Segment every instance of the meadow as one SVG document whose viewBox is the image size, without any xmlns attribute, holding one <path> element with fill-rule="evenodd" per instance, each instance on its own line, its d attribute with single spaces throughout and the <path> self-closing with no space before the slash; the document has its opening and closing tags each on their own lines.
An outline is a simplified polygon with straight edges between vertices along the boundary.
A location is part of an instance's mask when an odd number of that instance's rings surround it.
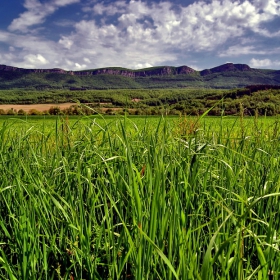
<svg viewBox="0 0 280 280">
<path fill-rule="evenodd" d="M 82 117 L 44 116 L 0 117 L 0 279 L 138 279 L 249 279 L 280 279 L 279 235 L 280 231 L 279 205 L 280 187 L 279 169 L 280 165 L 280 120 L 276 117 L 246 117 L 242 115 L 238 117 L 192 117 L 86 116 Z"/>
</svg>

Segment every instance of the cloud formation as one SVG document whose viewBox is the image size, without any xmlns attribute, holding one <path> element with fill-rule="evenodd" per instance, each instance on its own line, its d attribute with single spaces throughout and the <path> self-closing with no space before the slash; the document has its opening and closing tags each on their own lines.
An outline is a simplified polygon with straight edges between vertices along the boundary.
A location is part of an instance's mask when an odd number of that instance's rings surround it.
<svg viewBox="0 0 280 280">
<path fill-rule="evenodd" d="M 250 64 L 252 67 L 259 68 L 265 68 L 276 67 L 280 67 L 280 60 L 278 60 L 272 61 L 272 60 L 265 58 L 267 59 L 258 59 L 252 58 L 250 62 Z"/>
<path fill-rule="evenodd" d="M 23 13 L 17 18 L 13 20 L 9 27 L 8 27 L 10 31 L 16 31 L 27 32 L 29 27 L 40 24 L 44 23 L 46 17 L 50 15 L 55 12 L 58 8 L 71 4 L 76 3 L 77 3 L 81 0 L 53 0 L 42 4 L 40 1 L 36 0 L 25 0 L 24 7 L 28 10 Z"/>
<path fill-rule="evenodd" d="M 66 36 L 59 42 L 66 48 L 74 51 L 81 50 L 96 57 L 96 63 L 100 64 L 102 60 L 109 64 L 113 59 L 117 66 L 122 60 L 130 67 L 136 67 L 140 64 L 149 63 L 155 65 L 164 61 L 176 60 L 182 52 L 207 52 L 212 51 L 225 44 L 229 41 L 238 40 L 250 32 L 269 37 L 274 35 L 261 26 L 268 22 L 276 16 L 280 6 L 274 0 L 247 2 L 225 0 L 224 1 L 213 1 L 209 3 L 201 2 L 195 2 L 188 6 L 175 9 L 171 2 L 149 3 L 138 1 L 131 1 L 127 4 L 123 1 L 118 1 L 108 5 L 98 3 L 90 9 L 93 14 L 103 16 L 107 21 L 99 22 L 92 20 L 85 20 L 78 22 L 75 26 L 75 31 L 70 36 Z M 264 51 L 256 50 L 251 46 L 245 45 L 241 50 L 234 46 L 229 45 L 227 50 L 221 53 L 220 56 L 236 56 L 236 54 L 264 54 Z M 113 16 L 118 19 L 113 23 L 109 19 Z"/>
<path fill-rule="evenodd" d="M 72 27 L 70 32 L 60 32 L 58 40 L 46 39 L 43 32 L 37 36 L 32 30 L 34 26 L 41 28 L 48 17 L 64 6 L 81 2 L 80 0 L 52 0 L 43 3 L 38 0 L 26 0 L 24 6 L 27 10 L 11 22 L 8 31 L 0 31 L 0 40 L 18 51 L 9 52 L 12 62 L 23 67 L 31 65 L 42 67 L 59 67 L 73 70 L 111 66 L 120 66 L 135 68 L 157 65 L 196 65 L 200 68 L 209 68 L 209 62 L 212 58 L 212 66 L 216 66 L 219 61 L 243 59 L 240 63 L 250 63 L 253 68 L 257 65 L 265 67 L 277 66 L 277 60 L 270 56 L 280 54 L 278 46 L 280 31 L 271 27 L 274 20 L 280 20 L 280 2 L 276 0 L 229 0 L 195 1 L 188 5 L 175 5 L 170 1 L 158 2 L 146 1 L 124 0 L 108 2 L 93 1 L 80 6 L 80 15 L 74 23 L 65 16 L 55 23 L 58 28 Z"/>
</svg>

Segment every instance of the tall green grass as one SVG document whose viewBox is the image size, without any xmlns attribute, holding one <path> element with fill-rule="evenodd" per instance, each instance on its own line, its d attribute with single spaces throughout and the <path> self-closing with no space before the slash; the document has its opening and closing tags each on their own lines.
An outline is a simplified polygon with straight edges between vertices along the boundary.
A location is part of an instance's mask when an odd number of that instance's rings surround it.
<svg viewBox="0 0 280 280">
<path fill-rule="evenodd" d="M 52 129 L 43 125 L 38 128 L 27 121 L 4 122 L 0 130 L 0 279 L 203 279 L 279 279 L 280 267 L 279 242 L 280 225 L 279 210 L 280 181 L 279 177 L 280 155 L 278 120 L 274 120 L 267 126 L 257 118 L 248 124 L 241 118 L 226 127 L 223 118 L 218 120 L 219 125 L 212 129 L 210 125 L 203 124 L 201 120 L 181 119 L 170 122 L 159 118 L 157 125 L 152 127 L 149 123 L 139 126 L 132 120 L 125 117 L 112 120 L 89 119 L 85 121 L 70 122 L 67 118 L 57 119 Z"/>
</svg>

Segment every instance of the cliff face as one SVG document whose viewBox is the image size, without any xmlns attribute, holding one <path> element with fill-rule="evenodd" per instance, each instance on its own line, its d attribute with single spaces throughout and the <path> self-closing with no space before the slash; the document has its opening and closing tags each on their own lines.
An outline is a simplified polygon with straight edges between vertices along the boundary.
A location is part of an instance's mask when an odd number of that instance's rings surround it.
<svg viewBox="0 0 280 280">
<path fill-rule="evenodd" d="M 101 75 L 103 74 L 112 75 L 119 75 L 129 77 L 135 77 L 135 73 L 133 71 L 125 70 L 112 69 L 108 68 L 102 68 L 104 69 L 99 69 L 91 71 L 77 71 L 73 72 L 74 75 L 81 76 Z"/>
<path fill-rule="evenodd" d="M 249 71 L 253 69 L 248 66 L 249 65 L 243 64 L 238 64 L 229 63 L 216 67 L 210 69 L 206 69 L 200 72 L 201 75 L 203 76 L 208 75 L 214 73 L 228 72 L 241 71 Z"/>
<path fill-rule="evenodd" d="M 75 70 L 74 75 L 87 75 L 85 76 L 92 75 L 98 75 L 102 74 L 115 75 L 119 75 L 132 78 L 139 77 L 160 76 L 173 75 L 184 74 L 188 74 L 196 72 L 195 70 L 187 66 L 175 67 L 163 66 L 165 67 L 160 67 L 152 69 L 138 70 L 133 71 L 131 70 L 125 70 L 106 68 L 99 69 L 91 71 L 76 71 Z"/>
</svg>

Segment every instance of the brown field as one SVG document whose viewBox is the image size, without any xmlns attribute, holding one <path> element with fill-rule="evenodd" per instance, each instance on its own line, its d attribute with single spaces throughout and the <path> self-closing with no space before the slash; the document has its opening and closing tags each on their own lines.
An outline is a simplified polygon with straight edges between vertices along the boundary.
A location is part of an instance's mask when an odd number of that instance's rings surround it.
<svg viewBox="0 0 280 280">
<path fill-rule="evenodd" d="M 14 104 L 0 104 L 0 109 L 8 110 L 12 108 L 17 111 L 21 109 L 27 112 L 28 112 L 32 109 L 35 109 L 42 112 L 45 111 L 49 110 L 52 107 L 60 107 L 60 109 L 64 109 L 69 107 L 72 105 L 76 105 L 76 103 L 62 103 L 60 104 L 20 104 L 22 105 Z"/>
<path fill-rule="evenodd" d="M 76 103 L 72 103 L 68 102 L 70 103 L 62 103 L 58 104 L 54 103 L 48 104 L 0 104 L 0 110 L 2 109 L 6 112 L 11 109 L 13 109 L 13 111 L 18 112 L 20 109 L 25 111 L 27 114 L 31 113 L 31 110 L 35 110 L 39 112 L 44 112 L 48 111 L 51 107 L 58 107 L 62 110 L 68 108 L 73 105 L 79 105 Z M 112 112 L 116 112 L 120 111 L 120 112 L 124 109 L 120 107 L 106 107 L 106 104 L 112 105 L 110 104 L 112 103 L 101 103 L 99 104 L 104 105 L 98 109 L 99 112 L 106 113 L 107 111 L 108 110 Z M 129 113 L 134 113 L 136 109 L 129 109 Z M 89 103 L 85 104 L 89 106 Z"/>
</svg>

